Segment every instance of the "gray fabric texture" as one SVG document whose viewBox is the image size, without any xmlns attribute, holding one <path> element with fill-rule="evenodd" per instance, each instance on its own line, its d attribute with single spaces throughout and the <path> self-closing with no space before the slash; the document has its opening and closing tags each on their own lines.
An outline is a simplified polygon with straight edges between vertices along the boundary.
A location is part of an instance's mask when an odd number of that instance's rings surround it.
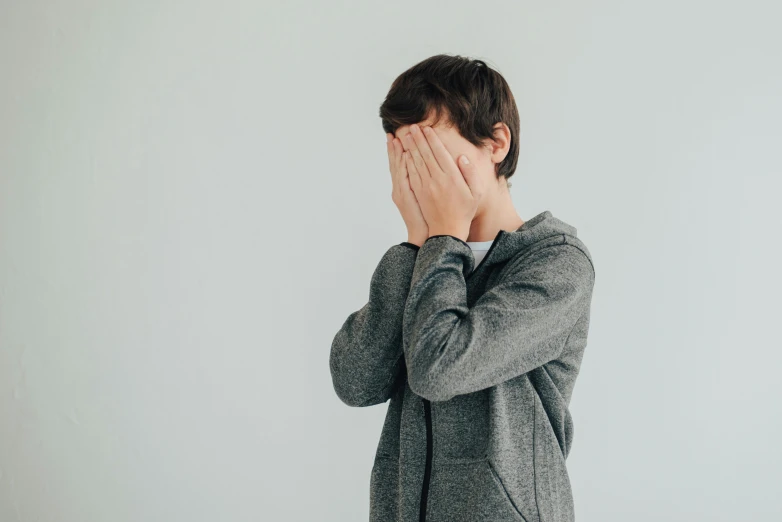
<svg viewBox="0 0 782 522">
<path fill-rule="evenodd" d="M 450 235 L 431 236 L 419 247 L 404 243 L 391 246 L 378 264 L 371 278 L 368 303 L 348 316 L 331 343 L 330 368 L 335 394 L 348 406 L 363 407 L 389 402 L 370 477 L 370 522 L 573 522 L 576 514 L 566 463 L 575 431 L 568 407 L 586 346 L 595 273 L 590 253 L 571 226 L 544 210 L 511 233 L 500 229 L 488 254 L 476 268 L 471 248 L 462 240 Z"/>
</svg>

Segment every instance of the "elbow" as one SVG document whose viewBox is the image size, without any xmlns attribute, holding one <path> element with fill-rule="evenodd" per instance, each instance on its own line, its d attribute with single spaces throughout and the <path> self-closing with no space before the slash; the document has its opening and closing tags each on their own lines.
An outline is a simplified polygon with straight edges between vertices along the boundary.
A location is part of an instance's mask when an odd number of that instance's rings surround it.
<svg viewBox="0 0 782 522">
<path fill-rule="evenodd" d="M 342 387 L 335 386 L 335 390 L 336 394 L 341 401 L 348 406 L 353 407 L 366 407 L 381 403 L 383 401 L 377 401 L 357 393 L 354 393 Z"/>
<path fill-rule="evenodd" d="M 431 402 L 439 402 L 448 401 L 457 395 L 440 386 L 433 386 L 429 383 L 418 382 L 414 384 L 410 381 L 410 389 L 418 396 Z"/>
<path fill-rule="evenodd" d="M 389 398 L 387 394 L 382 393 L 376 394 L 372 394 L 369 387 L 365 381 L 349 369 L 342 366 L 337 357 L 332 356 L 330 359 L 330 369 L 332 380 L 332 385 L 335 392 L 340 401 L 351 407 L 365 407 L 383 403 Z"/>
<path fill-rule="evenodd" d="M 349 406 L 354 407 L 360 407 L 365 405 L 366 400 L 364 396 L 355 384 L 355 379 L 341 368 L 337 359 L 332 356 L 330 362 L 330 368 L 332 380 L 332 385 L 335 392 L 340 401 Z"/>
<path fill-rule="evenodd" d="M 337 396 L 345 405 L 352 407 L 366 407 L 384 403 L 390 398 L 388 394 L 368 395 L 365 393 L 360 393 L 353 390 L 346 386 L 341 386 L 335 383 L 334 388 Z"/>
<path fill-rule="evenodd" d="M 452 399 L 457 393 L 450 387 L 446 381 L 441 378 L 436 378 L 434 372 L 425 370 L 421 371 L 414 369 L 408 373 L 408 384 L 411 390 L 417 395 L 431 402 L 440 402 Z"/>
<path fill-rule="evenodd" d="M 404 344 L 405 356 L 407 363 L 407 377 L 409 389 L 418 396 L 431 402 L 443 402 L 451 399 L 459 394 L 458 372 L 454 365 L 447 362 L 441 354 L 457 350 L 453 344 L 448 342 L 449 338 L 433 339 L 429 335 L 427 339 L 420 335 L 411 335 L 410 328 Z"/>
<path fill-rule="evenodd" d="M 382 401 L 375 397 L 370 397 L 362 390 L 357 387 L 352 383 L 355 381 L 348 378 L 335 371 L 332 366 L 332 382 L 334 391 L 341 402 L 351 407 L 365 407 L 381 403 Z"/>
<path fill-rule="evenodd" d="M 449 369 L 444 367 L 439 359 L 426 357 L 427 350 L 414 347 L 410 352 L 410 363 L 407 369 L 407 375 L 408 385 L 415 394 L 431 402 L 441 402 L 449 400 L 459 394 L 454 383 L 453 374 Z M 411 355 L 416 353 L 418 357 Z"/>
<path fill-rule="evenodd" d="M 342 364 L 342 360 L 346 353 L 349 353 L 348 349 L 349 345 L 347 341 L 344 326 L 335 336 L 331 346 L 329 361 L 329 365 L 333 388 L 338 398 L 345 404 L 352 407 L 359 407 L 363 405 L 364 398 L 355 384 L 356 380 L 349 368 Z"/>
</svg>

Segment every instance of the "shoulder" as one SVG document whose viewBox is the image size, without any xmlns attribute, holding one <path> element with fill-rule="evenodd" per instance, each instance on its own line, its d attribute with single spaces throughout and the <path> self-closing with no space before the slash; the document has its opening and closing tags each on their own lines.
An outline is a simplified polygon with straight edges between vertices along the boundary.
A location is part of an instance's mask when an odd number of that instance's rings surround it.
<svg viewBox="0 0 782 522">
<path fill-rule="evenodd" d="M 594 283 L 595 271 L 590 252 L 584 243 L 574 236 L 563 234 L 541 241 L 519 252 L 510 259 L 502 271 L 501 279 L 516 278 L 522 278 L 527 280 L 542 279 L 562 279 L 577 285 L 585 285 L 591 287 Z"/>
</svg>

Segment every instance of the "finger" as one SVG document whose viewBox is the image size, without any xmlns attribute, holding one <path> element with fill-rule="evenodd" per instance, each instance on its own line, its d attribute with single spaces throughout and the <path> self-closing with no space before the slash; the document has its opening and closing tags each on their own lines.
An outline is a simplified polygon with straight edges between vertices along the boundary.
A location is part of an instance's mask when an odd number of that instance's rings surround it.
<svg viewBox="0 0 782 522">
<path fill-rule="evenodd" d="M 398 159 L 396 156 L 396 154 L 393 140 L 391 138 L 392 134 L 386 132 L 387 144 L 388 162 L 389 170 L 393 180 L 395 170 L 398 163 Z"/>
<path fill-rule="evenodd" d="M 401 142 L 398 138 L 394 138 L 393 142 L 395 163 L 395 172 L 397 177 L 397 181 L 400 182 L 407 176 L 406 167 L 404 160 L 403 155 L 404 150 Z"/>
<path fill-rule="evenodd" d="M 404 159 L 406 163 L 408 176 L 410 181 L 410 185 L 413 190 L 416 191 L 421 187 L 423 182 L 410 152 L 411 151 L 404 151 Z"/>
<path fill-rule="evenodd" d="M 435 132 L 428 126 L 420 127 L 414 124 L 409 128 L 422 162 L 426 165 L 426 169 L 431 176 L 439 176 L 443 174 L 443 170 L 439 164 L 428 141 L 428 137 Z"/>
<path fill-rule="evenodd" d="M 459 168 L 450 153 L 440 139 L 436 131 L 430 127 L 425 127 L 422 129 L 433 156 L 442 173 L 450 175 L 461 175 Z"/>
<path fill-rule="evenodd" d="M 415 166 L 417 172 L 419 176 L 429 178 L 430 174 L 423 158 L 419 150 L 411 129 L 411 133 L 405 136 L 408 151 Z"/>
<path fill-rule="evenodd" d="M 387 135 L 392 138 L 388 143 L 389 169 L 395 184 L 399 181 L 399 173 L 401 162 L 401 150 L 402 150 L 400 141 L 395 137 L 391 134 Z"/>
</svg>

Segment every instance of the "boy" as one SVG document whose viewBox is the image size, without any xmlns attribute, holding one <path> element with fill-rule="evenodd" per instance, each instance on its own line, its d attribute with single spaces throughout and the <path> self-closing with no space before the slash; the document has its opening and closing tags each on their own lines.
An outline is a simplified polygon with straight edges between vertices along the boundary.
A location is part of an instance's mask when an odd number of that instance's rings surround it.
<svg viewBox="0 0 782 522">
<path fill-rule="evenodd" d="M 349 315 L 332 342 L 329 365 L 336 395 L 349 406 L 369 406 L 390 401 L 370 477 L 370 522 L 573 522 L 574 504 L 565 462 L 573 440 L 573 423 L 568 407 L 587 340 L 594 275 L 591 255 L 573 227 L 545 211 L 525 221 L 516 213 L 508 188 L 518 160 L 519 116 L 506 80 L 482 61 L 438 54 L 413 66 L 396 79 L 380 109 L 387 145 L 394 200 L 408 228 L 408 240 L 390 247 L 373 273 L 367 305 Z"/>
</svg>

